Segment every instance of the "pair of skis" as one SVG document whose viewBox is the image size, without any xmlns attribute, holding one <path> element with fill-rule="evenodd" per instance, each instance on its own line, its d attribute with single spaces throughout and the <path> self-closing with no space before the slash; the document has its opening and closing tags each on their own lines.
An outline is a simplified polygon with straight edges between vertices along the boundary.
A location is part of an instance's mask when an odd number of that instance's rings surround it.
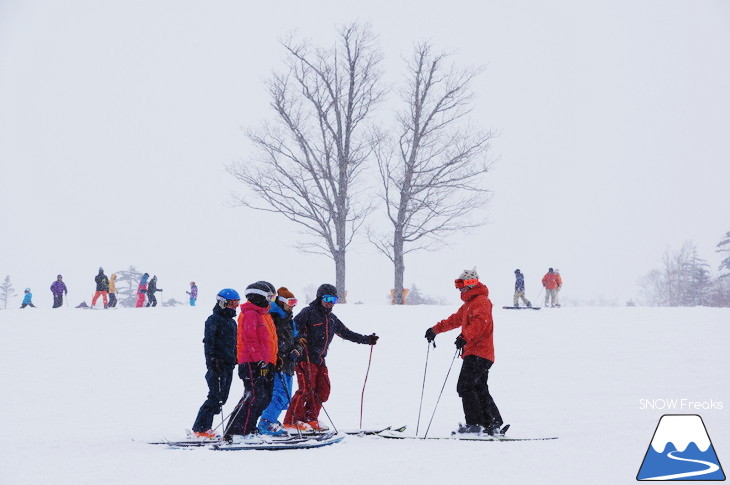
<svg viewBox="0 0 730 485">
<path fill-rule="evenodd" d="M 501 442 L 522 441 L 533 441 L 554 440 L 558 437 L 542 437 L 530 438 L 508 437 L 503 434 L 510 428 L 507 424 L 501 431 L 500 435 L 495 436 L 479 433 L 459 433 L 453 432 L 451 436 L 423 437 L 415 436 L 404 434 L 406 426 L 395 428 L 389 427 L 378 430 L 362 430 L 346 431 L 347 434 L 362 436 L 376 436 L 389 439 L 421 439 L 444 440 L 449 439 L 463 441 L 497 441 Z"/>
<path fill-rule="evenodd" d="M 256 435 L 229 442 L 219 438 L 192 438 L 176 441 L 163 439 L 162 441 L 151 442 L 148 444 L 165 445 L 174 449 L 197 448 L 206 447 L 212 450 L 228 451 L 243 450 L 270 450 L 318 448 L 340 442 L 345 437 L 336 433 L 328 432 L 324 433 L 308 433 L 301 436 L 295 435 L 276 436 Z"/>
</svg>

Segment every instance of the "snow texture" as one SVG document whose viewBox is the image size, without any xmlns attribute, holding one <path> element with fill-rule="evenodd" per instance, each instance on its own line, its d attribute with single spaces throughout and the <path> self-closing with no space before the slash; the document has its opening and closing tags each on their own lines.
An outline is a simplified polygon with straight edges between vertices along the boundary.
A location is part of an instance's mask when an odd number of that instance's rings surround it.
<svg viewBox="0 0 730 485">
<path fill-rule="evenodd" d="M 0 482 L 10 484 L 184 484 L 217 483 L 275 484 L 488 483 L 606 484 L 633 483 L 662 414 L 701 414 L 721 463 L 730 459 L 730 393 L 729 310 L 701 308 L 561 308 L 532 312 L 494 311 L 496 362 L 490 374 L 490 389 L 510 429 L 511 437 L 559 436 L 559 440 L 499 443 L 404 440 L 349 436 L 336 445 L 314 450 L 218 452 L 206 449 L 174 450 L 145 443 L 163 438 L 180 439 L 190 427 L 206 393 L 202 348 L 203 324 L 213 304 L 200 299 L 198 307 L 92 310 L 67 308 L 0 311 L 0 413 L 4 425 L 0 440 Z M 401 307 L 366 305 L 337 305 L 335 312 L 350 328 L 361 333 L 377 332 L 381 337 L 372 354 L 372 364 L 364 398 L 363 427 L 408 426 L 408 433 L 415 431 L 427 348 L 423 335 L 427 327 L 455 311 L 457 307 L 431 306 Z M 338 429 L 358 428 L 362 389 L 370 348 L 335 338 L 328 359 L 333 392 L 325 407 Z M 424 434 L 455 350 L 453 343 L 458 331 L 437 336 L 437 349 L 431 349 L 419 433 Z M 455 388 L 460 362 L 455 362 L 428 435 L 447 435 L 464 417 Z M 723 402 L 725 409 L 692 410 L 642 409 L 641 399 L 676 399 Z M 236 379 L 224 411 L 228 413 L 242 393 L 241 381 Z"/>
</svg>

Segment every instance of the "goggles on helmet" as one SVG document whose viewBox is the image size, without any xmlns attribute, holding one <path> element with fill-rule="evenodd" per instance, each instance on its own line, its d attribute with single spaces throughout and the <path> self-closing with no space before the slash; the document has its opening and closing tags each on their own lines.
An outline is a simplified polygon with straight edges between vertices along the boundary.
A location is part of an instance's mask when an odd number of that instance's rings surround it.
<svg viewBox="0 0 730 485">
<path fill-rule="evenodd" d="M 338 299 L 338 297 L 337 296 L 329 295 L 323 295 L 321 298 L 322 301 L 326 303 L 330 303 L 334 304 L 337 303 Z"/>
<path fill-rule="evenodd" d="M 466 286 L 476 285 L 478 283 L 478 279 L 456 279 L 455 282 L 455 288 L 460 289 Z"/>
<path fill-rule="evenodd" d="M 276 298 L 280 301 L 284 303 L 291 307 L 293 307 L 297 305 L 298 301 L 296 298 L 287 298 L 280 296 Z"/>
</svg>

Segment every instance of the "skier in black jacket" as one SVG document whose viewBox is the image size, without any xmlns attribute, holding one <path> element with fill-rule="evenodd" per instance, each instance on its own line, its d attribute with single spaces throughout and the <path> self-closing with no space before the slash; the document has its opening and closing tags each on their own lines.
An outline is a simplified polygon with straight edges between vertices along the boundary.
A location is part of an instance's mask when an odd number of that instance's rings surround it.
<svg viewBox="0 0 730 485">
<path fill-rule="evenodd" d="M 237 325 L 235 320 L 236 310 L 240 302 L 240 295 L 234 289 L 223 289 L 216 295 L 217 302 L 213 309 L 213 313 L 206 319 L 203 343 L 207 371 L 205 377 L 209 390 L 207 398 L 201 407 L 199 411 L 192 429 L 194 436 L 201 438 L 216 438 L 215 434 L 211 429 L 215 414 L 220 414 L 222 406 L 227 400 L 232 380 L 233 370 L 237 362 L 236 349 Z"/>
<path fill-rule="evenodd" d="M 157 304 L 157 300 L 155 296 L 155 292 L 164 290 L 157 288 L 157 277 L 158 276 L 154 275 L 148 284 L 146 292 L 148 300 L 146 306 L 147 307 L 156 307 Z"/>
<path fill-rule="evenodd" d="M 324 429 L 317 420 L 323 403 L 327 401 L 330 393 L 330 383 L 325 360 L 329 346 L 335 334 L 346 340 L 362 344 L 375 345 L 379 337 L 374 334 L 362 335 L 350 330 L 332 313 L 332 309 L 337 300 L 337 289 L 329 284 L 323 284 L 318 288 L 316 298 L 294 318 L 298 337 L 305 346 L 303 355 L 299 357 L 296 369 L 298 388 L 292 400 L 284 420 L 284 427 L 290 429 L 314 430 L 319 431 Z"/>
</svg>

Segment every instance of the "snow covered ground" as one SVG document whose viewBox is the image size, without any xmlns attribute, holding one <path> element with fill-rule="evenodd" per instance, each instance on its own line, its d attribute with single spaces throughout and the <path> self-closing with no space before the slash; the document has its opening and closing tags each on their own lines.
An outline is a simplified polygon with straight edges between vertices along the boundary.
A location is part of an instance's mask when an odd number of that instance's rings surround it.
<svg viewBox="0 0 730 485">
<path fill-rule="evenodd" d="M 348 436 L 342 443 L 315 450 L 216 452 L 204 449 L 173 450 L 144 443 L 153 439 L 182 437 L 206 395 L 201 341 L 203 324 L 212 306 L 201 297 L 202 306 L 146 309 L 84 310 L 70 308 L 0 311 L 0 415 L 4 424 L 0 439 L 0 482 L 9 484 L 190 483 L 247 483 L 254 484 L 303 483 L 489 483 L 610 484 L 633 483 L 661 414 L 701 414 L 721 463 L 730 463 L 729 309 L 602 308 L 596 307 L 511 311 L 494 308 L 496 360 L 490 378 L 490 389 L 507 423 L 513 424 L 508 434 L 519 437 L 559 436 L 559 440 L 503 443 L 472 443 L 449 440 L 395 440 Z M 407 424 L 409 433 L 415 430 L 426 354 L 425 329 L 454 311 L 457 307 L 341 305 L 334 311 L 351 329 L 363 333 L 376 332 L 382 337 L 374 350 L 364 404 L 364 428 Z M 335 339 L 328 360 L 333 391 L 326 408 L 338 429 L 358 428 L 361 393 L 370 347 Z M 425 430 L 455 350 L 453 344 L 457 332 L 437 336 L 437 349 L 431 350 L 420 432 Z M 447 435 L 464 418 L 454 385 L 461 365 L 456 361 L 428 435 Z M 678 399 L 678 409 L 644 409 L 648 401 L 661 405 L 664 399 Z M 229 412 L 242 393 L 242 384 L 236 380 L 224 412 Z M 688 401 L 707 407 L 722 403 L 722 409 L 693 409 Z"/>
</svg>

